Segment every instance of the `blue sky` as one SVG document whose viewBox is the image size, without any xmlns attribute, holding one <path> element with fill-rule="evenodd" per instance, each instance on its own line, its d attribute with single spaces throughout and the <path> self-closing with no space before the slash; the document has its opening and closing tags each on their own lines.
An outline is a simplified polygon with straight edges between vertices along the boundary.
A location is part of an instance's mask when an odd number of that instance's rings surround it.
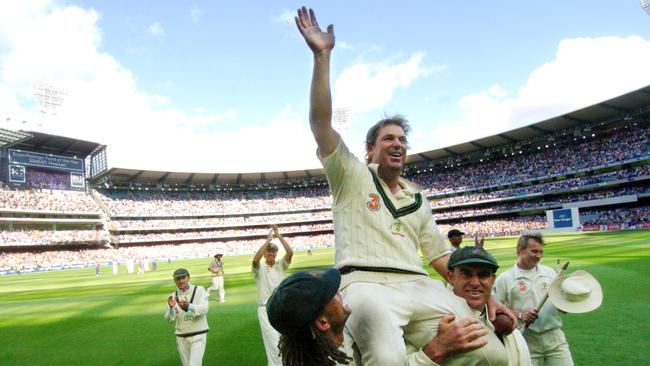
<svg viewBox="0 0 650 366">
<path fill-rule="evenodd" d="M 0 122 L 2 127 L 40 131 L 96 141 L 109 145 L 109 166 L 155 170 L 214 172 L 292 170 L 319 167 L 307 121 L 311 54 L 293 25 L 293 15 L 302 2 L 280 1 L 217 2 L 213 1 L 75 1 L 42 1 L 0 2 Z M 332 78 L 335 107 L 346 115 L 346 122 L 336 125 L 355 154 L 362 158 L 362 143 L 367 127 L 385 114 L 403 113 L 413 123 L 412 152 L 442 147 L 497 133 L 574 110 L 650 84 L 650 19 L 637 0 L 521 2 L 517 1 L 477 2 L 423 1 L 399 2 L 359 1 L 318 1 L 304 4 L 315 9 L 321 26 L 334 23 L 337 43 L 334 53 Z M 34 96 L 34 83 L 38 81 L 65 92 L 61 106 L 42 114 Z"/>
</svg>

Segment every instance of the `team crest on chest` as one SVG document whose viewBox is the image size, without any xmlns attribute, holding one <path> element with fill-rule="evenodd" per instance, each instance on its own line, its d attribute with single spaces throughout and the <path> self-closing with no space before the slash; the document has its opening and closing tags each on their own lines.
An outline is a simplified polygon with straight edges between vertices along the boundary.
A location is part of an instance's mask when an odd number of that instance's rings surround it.
<svg viewBox="0 0 650 366">
<path fill-rule="evenodd" d="M 395 221 L 392 225 L 391 223 L 390 229 L 392 234 L 398 236 L 402 237 L 406 236 L 402 233 L 402 223 L 398 221 Z"/>
<path fill-rule="evenodd" d="M 369 196 L 370 200 L 366 202 L 367 208 L 371 211 L 378 211 L 380 208 L 380 199 L 378 195 L 374 193 L 370 193 Z"/>
<path fill-rule="evenodd" d="M 527 287 L 524 281 L 519 281 L 518 285 L 519 291 L 520 293 L 524 293 L 527 289 Z"/>
</svg>

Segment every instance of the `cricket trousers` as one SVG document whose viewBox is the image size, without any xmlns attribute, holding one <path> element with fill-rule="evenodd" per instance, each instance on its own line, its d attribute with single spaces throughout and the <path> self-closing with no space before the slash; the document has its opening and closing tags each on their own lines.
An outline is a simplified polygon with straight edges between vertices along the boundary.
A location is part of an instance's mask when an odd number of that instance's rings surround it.
<svg viewBox="0 0 650 366">
<path fill-rule="evenodd" d="M 260 305 L 258 308 L 258 316 L 260 324 L 261 332 L 269 366 L 282 366 L 282 359 L 280 355 L 278 346 L 280 335 L 272 326 L 269 321 L 265 305 Z"/>
<path fill-rule="evenodd" d="M 574 366 L 572 356 L 565 336 L 561 328 L 558 328 L 541 333 L 537 333 L 530 331 L 524 332 L 524 337 L 527 343 L 531 356 L 533 366 Z"/>
<path fill-rule="evenodd" d="M 218 290 L 220 297 L 220 302 L 223 303 L 225 302 L 225 294 L 224 281 L 224 277 L 223 275 L 219 275 L 217 276 L 213 276 L 212 279 L 212 285 L 211 287 L 207 289 L 209 294 L 210 291 Z"/>
<path fill-rule="evenodd" d="M 206 333 L 185 337 L 177 336 L 176 340 L 181 362 L 183 366 L 198 366 L 202 365 L 202 360 L 205 350 L 207 337 L 207 333 Z"/>
</svg>

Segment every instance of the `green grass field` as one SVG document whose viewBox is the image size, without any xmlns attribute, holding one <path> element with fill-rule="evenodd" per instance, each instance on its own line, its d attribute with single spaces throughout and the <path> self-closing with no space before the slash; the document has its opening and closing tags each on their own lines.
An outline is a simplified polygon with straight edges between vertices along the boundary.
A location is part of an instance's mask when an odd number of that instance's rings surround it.
<svg viewBox="0 0 650 366">
<path fill-rule="evenodd" d="M 179 365 L 172 325 L 163 320 L 167 296 L 175 287 L 170 275 L 175 268 L 186 267 L 192 273 L 192 283 L 207 286 L 211 283 L 207 269 L 208 259 L 159 263 L 157 271 L 140 275 L 123 273 L 113 276 L 109 267 L 102 268 L 101 276 L 96 277 L 93 268 L 0 277 L 0 333 L 3 337 L 0 348 L 0 365 Z M 593 274 L 603 284 L 604 304 L 593 313 L 564 315 L 565 327 L 576 365 L 650 365 L 650 230 L 547 236 L 545 264 L 557 267 L 557 261 L 571 261 L 569 270 L 584 269 Z M 256 313 L 256 290 L 250 271 L 251 256 L 226 257 L 226 305 L 211 299 L 209 317 L 210 330 L 203 365 L 266 365 Z M 319 250 L 309 257 L 303 252 L 296 253 L 291 271 L 327 268 L 333 266 L 333 250 Z M 515 262 L 514 238 L 486 239 L 486 248 L 494 253 L 504 270 Z"/>
</svg>

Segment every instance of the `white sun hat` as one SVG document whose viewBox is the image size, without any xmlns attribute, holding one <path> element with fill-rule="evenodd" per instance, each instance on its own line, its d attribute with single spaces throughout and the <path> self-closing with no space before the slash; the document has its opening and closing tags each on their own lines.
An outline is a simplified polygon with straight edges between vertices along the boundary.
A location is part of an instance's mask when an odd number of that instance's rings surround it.
<svg viewBox="0 0 650 366">
<path fill-rule="evenodd" d="M 549 295 L 549 300 L 560 310 L 569 313 L 584 313 L 592 311 L 596 309 L 601 305 L 603 297 L 602 289 L 598 281 L 592 275 L 585 271 L 581 270 L 576 271 L 556 278 L 551 284 L 548 291 Z"/>
</svg>

